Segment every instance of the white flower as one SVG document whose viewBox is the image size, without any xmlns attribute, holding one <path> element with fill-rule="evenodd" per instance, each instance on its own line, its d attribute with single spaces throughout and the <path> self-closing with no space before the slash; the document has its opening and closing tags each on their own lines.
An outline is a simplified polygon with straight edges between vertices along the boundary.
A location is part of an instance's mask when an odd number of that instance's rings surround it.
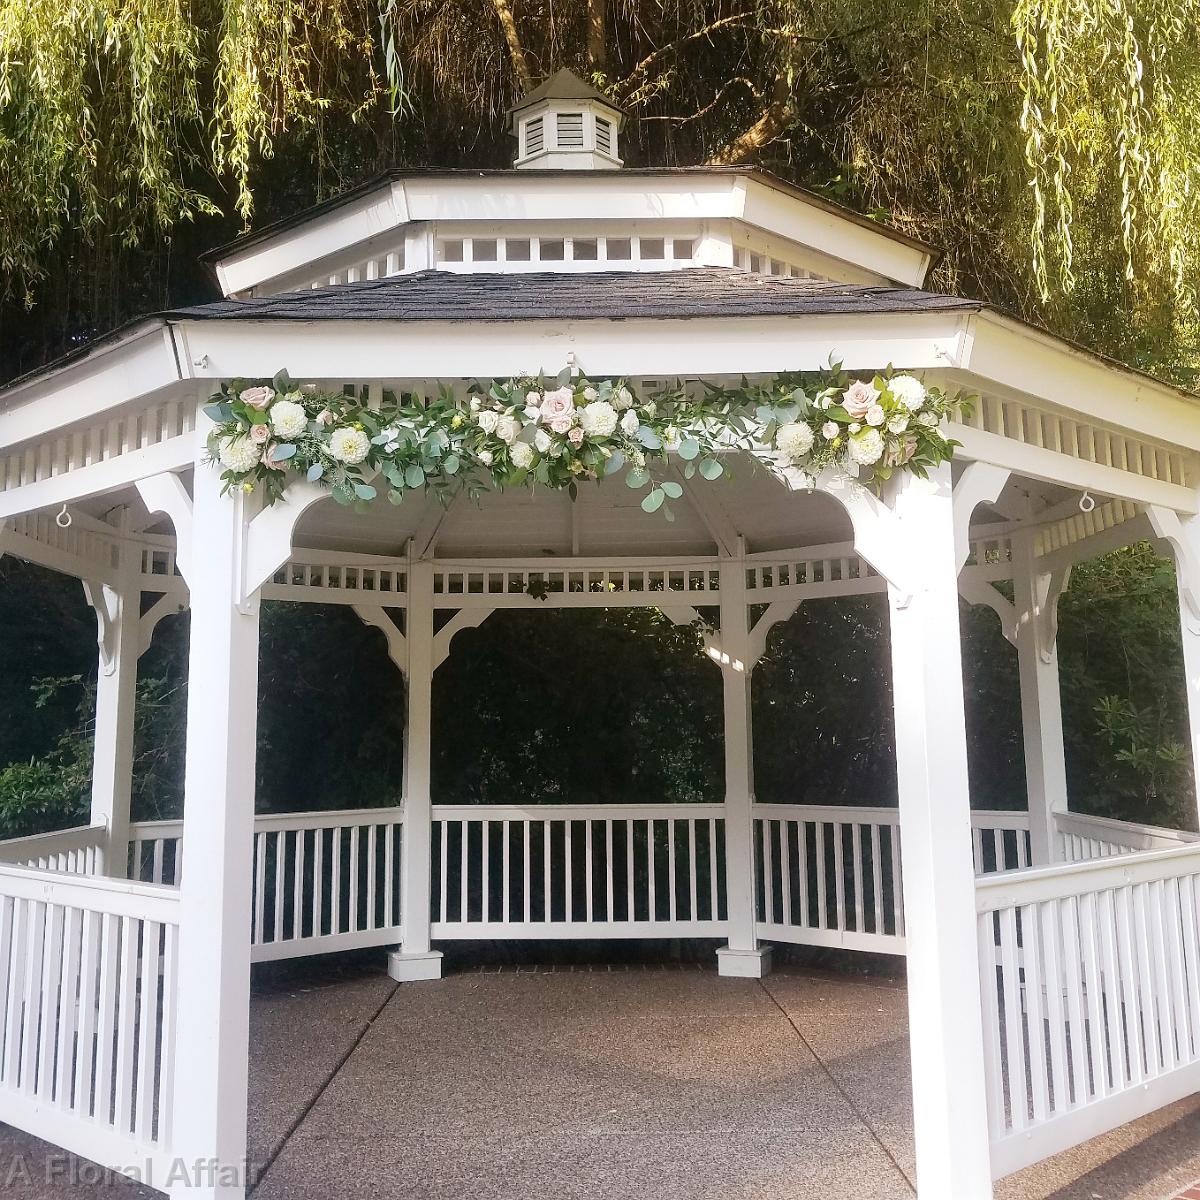
<svg viewBox="0 0 1200 1200">
<path fill-rule="evenodd" d="M 612 435 L 617 428 L 618 418 L 615 409 L 605 401 L 593 400 L 584 406 L 580 413 L 580 424 L 586 436 L 607 437 Z"/>
<path fill-rule="evenodd" d="M 482 405 L 481 398 L 477 395 L 471 395 L 469 402 L 469 411 L 473 414 L 478 413 Z"/>
<path fill-rule="evenodd" d="M 795 422 L 781 425 L 776 436 L 776 447 L 788 462 L 795 463 L 807 455 L 812 448 L 814 438 L 811 428 L 804 422 Z"/>
<path fill-rule="evenodd" d="M 916 416 L 916 422 L 922 426 L 930 428 L 935 427 L 939 424 L 939 418 L 935 412 L 927 410 L 918 413 Z"/>
<path fill-rule="evenodd" d="M 869 427 L 849 439 L 848 449 L 851 460 L 861 466 L 870 466 L 878 462 L 884 451 L 884 442 L 882 436 L 877 429 Z"/>
<path fill-rule="evenodd" d="M 400 432 L 398 428 L 394 427 L 388 427 L 381 431 L 381 437 L 386 439 L 383 445 L 384 452 L 390 454 L 395 452 L 398 448 L 399 444 Z"/>
<path fill-rule="evenodd" d="M 540 421 L 541 411 L 539 406 L 531 404 L 523 409 L 523 414 L 526 420 L 530 422 L 536 423 Z"/>
<path fill-rule="evenodd" d="M 856 421 L 851 423 L 849 426 L 849 432 L 852 434 L 857 434 L 862 428 L 861 423 Z"/>
<path fill-rule="evenodd" d="M 922 407 L 927 397 L 927 392 L 923 384 L 917 379 L 910 375 L 896 375 L 888 383 L 888 387 L 895 399 L 910 411 L 915 412 Z"/>
<path fill-rule="evenodd" d="M 645 454 L 639 449 L 635 448 L 628 453 L 629 460 L 635 467 L 642 468 L 645 464 Z"/>
<path fill-rule="evenodd" d="M 657 410 L 656 405 L 653 401 L 649 401 L 643 406 L 643 410 L 647 419 L 652 419 L 656 416 Z"/>
<path fill-rule="evenodd" d="M 277 401 L 269 410 L 269 418 L 272 429 L 277 436 L 288 441 L 301 435 L 307 429 L 308 421 L 307 415 L 302 405 L 285 399 Z"/>
<path fill-rule="evenodd" d="M 538 391 L 532 390 L 528 390 L 525 396 L 526 406 L 537 408 L 541 406 L 542 396 Z"/>
<path fill-rule="evenodd" d="M 839 435 L 840 428 L 836 421 L 826 421 L 821 428 L 821 436 L 827 440 L 832 441 Z"/>
<path fill-rule="evenodd" d="M 518 442 L 512 446 L 510 455 L 513 466 L 519 470 L 526 470 L 534 463 L 534 450 L 528 443 Z"/>
<path fill-rule="evenodd" d="M 496 412 L 489 410 L 483 410 L 476 415 L 476 422 L 485 434 L 491 434 L 496 432 L 500 417 Z"/>
<path fill-rule="evenodd" d="M 622 411 L 629 409 L 633 404 L 633 395 L 627 387 L 622 386 L 615 392 L 614 403 L 617 410 Z"/>
<path fill-rule="evenodd" d="M 826 410 L 830 408 L 832 404 L 831 398 L 827 396 L 822 396 L 818 403 L 821 409 Z"/>
<path fill-rule="evenodd" d="M 887 421 L 887 428 L 890 433 L 897 434 L 902 433 L 908 428 L 908 417 L 903 413 L 896 413 Z"/>
<path fill-rule="evenodd" d="M 484 449 L 478 452 L 477 456 L 479 461 L 485 465 L 491 465 L 493 458 L 492 452 L 488 450 Z"/>
<path fill-rule="evenodd" d="M 666 450 L 674 452 L 678 450 L 682 440 L 679 430 L 673 426 L 668 426 L 664 432 L 663 437 L 663 445 Z"/>
<path fill-rule="evenodd" d="M 239 474 L 249 471 L 259 463 L 261 456 L 261 446 L 253 442 L 248 436 L 221 438 L 218 449 L 218 456 L 220 464 L 227 469 Z"/>
<path fill-rule="evenodd" d="M 365 461 L 370 449 L 370 442 L 365 432 L 349 427 L 341 427 L 332 432 L 329 443 L 329 453 L 334 459 L 349 465 L 355 465 Z"/>
<path fill-rule="evenodd" d="M 583 389 L 583 398 L 589 403 L 596 401 L 598 397 L 598 392 L 593 386 L 588 386 Z"/>
<path fill-rule="evenodd" d="M 543 429 L 538 428 L 534 435 L 534 446 L 539 453 L 546 453 L 550 448 L 552 444 L 552 440 L 549 434 Z"/>
<path fill-rule="evenodd" d="M 521 430 L 520 424 L 514 416 L 504 415 L 499 418 L 495 430 L 497 436 L 508 445 L 514 443 Z"/>
<path fill-rule="evenodd" d="M 620 427 L 623 433 L 631 437 L 636 435 L 640 426 L 639 420 L 636 414 L 632 411 L 627 410 L 620 419 Z"/>
<path fill-rule="evenodd" d="M 885 413 L 883 407 L 878 404 L 873 404 L 867 411 L 865 415 L 865 420 L 867 425 L 873 427 L 879 427 L 884 423 L 885 417 Z"/>
</svg>

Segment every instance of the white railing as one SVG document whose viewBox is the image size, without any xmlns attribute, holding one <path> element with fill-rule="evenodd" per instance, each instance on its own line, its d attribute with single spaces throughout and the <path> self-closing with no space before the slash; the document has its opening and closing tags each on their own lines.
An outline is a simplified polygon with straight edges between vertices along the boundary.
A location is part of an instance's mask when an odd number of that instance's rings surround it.
<svg viewBox="0 0 1200 1200">
<path fill-rule="evenodd" d="M 432 933 L 435 938 L 500 938 L 717 937 L 726 933 L 723 805 L 691 804 L 652 806 L 608 804 L 568 806 L 435 806 L 433 810 Z"/>
<path fill-rule="evenodd" d="M 278 815 L 258 814 L 255 819 L 252 960 L 258 962 L 401 941 L 400 899 L 402 810 L 396 807 L 371 809 Z M 136 823 L 130 829 L 130 873 L 133 878 L 178 886 L 181 877 L 183 822 L 177 821 Z"/>
<path fill-rule="evenodd" d="M 977 881 L 978 930 L 993 1175 L 998 1178 L 1193 1092 L 1200 1083 L 1200 847 L 1183 847 L 1082 864 L 1068 864 L 982 878 Z"/>
<path fill-rule="evenodd" d="M 1072 813 L 1056 814 L 1056 822 L 1060 856 L 1063 861 L 1072 862 L 1090 861 L 1111 856 L 1149 850 L 1168 849 L 1200 841 L 1199 834 L 1101 817 Z"/>
<path fill-rule="evenodd" d="M 106 833 L 105 825 L 99 824 L 11 839 L 0 842 L 0 863 L 80 875 L 96 875 L 102 860 Z"/>
<path fill-rule="evenodd" d="M 75 878 L 56 873 L 0 866 L 0 1121 L 11 1123 L 66 1149 L 118 1170 L 152 1166 L 156 1175 L 169 1160 L 174 1058 L 174 1020 L 179 933 L 178 895 L 169 889 L 99 878 Z"/>
<path fill-rule="evenodd" d="M 1030 817 L 1028 811 L 975 810 L 971 813 L 973 856 L 977 875 L 1026 868 L 1032 864 L 1030 825 Z"/>
</svg>

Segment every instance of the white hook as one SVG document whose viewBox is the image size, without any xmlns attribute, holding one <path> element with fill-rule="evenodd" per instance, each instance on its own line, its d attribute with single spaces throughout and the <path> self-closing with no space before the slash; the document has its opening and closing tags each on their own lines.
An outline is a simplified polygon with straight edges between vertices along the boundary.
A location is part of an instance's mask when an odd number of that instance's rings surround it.
<svg viewBox="0 0 1200 1200">
<path fill-rule="evenodd" d="M 64 503 L 62 508 L 55 518 L 55 523 L 59 528 L 66 529 L 72 525 L 73 519 L 69 512 L 66 504 Z"/>
<path fill-rule="evenodd" d="M 1079 507 L 1080 511 L 1086 514 L 1094 510 L 1096 506 L 1096 501 L 1085 488 L 1085 490 L 1079 500 Z"/>
</svg>

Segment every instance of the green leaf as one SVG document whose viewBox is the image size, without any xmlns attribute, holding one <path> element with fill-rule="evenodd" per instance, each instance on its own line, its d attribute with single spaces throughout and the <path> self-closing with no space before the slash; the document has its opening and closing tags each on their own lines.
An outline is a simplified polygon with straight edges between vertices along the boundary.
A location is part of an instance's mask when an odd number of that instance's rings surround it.
<svg viewBox="0 0 1200 1200">
<path fill-rule="evenodd" d="M 366 483 L 356 482 L 353 486 L 354 493 L 361 501 L 369 501 L 375 499 L 377 495 L 377 490 L 372 486 Z"/>
<path fill-rule="evenodd" d="M 649 449 L 659 449 L 662 445 L 661 437 L 650 427 L 642 424 L 637 431 L 637 440 L 644 446 Z"/>
<path fill-rule="evenodd" d="M 606 463 L 604 470 L 604 475 L 611 475 L 620 471 L 625 464 L 625 455 L 619 451 L 615 451 L 609 458 Z"/>
<path fill-rule="evenodd" d="M 461 459 L 457 454 L 451 453 L 444 458 L 441 465 L 445 473 L 451 475 L 457 473 L 461 464 Z"/>
<path fill-rule="evenodd" d="M 288 393 L 294 389 L 294 384 L 285 368 L 279 372 L 272 378 L 272 386 L 275 392 L 281 394 Z"/>
<path fill-rule="evenodd" d="M 203 412 L 211 420 L 218 424 L 222 424 L 231 419 L 233 415 L 231 405 L 226 401 L 206 405 Z"/>
<path fill-rule="evenodd" d="M 271 461 L 276 462 L 282 462 L 292 458 L 296 454 L 297 448 L 294 444 L 288 443 L 276 445 L 271 456 Z"/>
<path fill-rule="evenodd" d="M 688 462 L 684 468 L 683 472 L 685 479 L 692 479 L 696 473 L 696 462 Z"/>
<path fill-rule="evenodd" d="M 662 506 L 665 500 L 666 496 L 665 492 L 660 488 L 654 488 L 644 497 L 641 503 L 641 508 L 648 513 L 654 513 Z"/>
<path fill-rule="evenodd" d="M 708 480 L 714 480 L 723 474 L 723 468 L 721 464 L 718 460 L 711 458 L 707 458 L 700 461 L 699 468 L 702 477 Z"/>
<path fill-rule="evenodd" d="M 626 476 L 626 482 L 627 486 L 633 489 L 638 489 L 644 486 L 648 483 L 650 478 L 648 472 L 642 468 L 634 467 L 629 470 Z"/>
<path fill-rule="evenodd" d="M 665 481 L 660 486 L 662 491 L 669 497 L 673 499 L 677 499 L 681 497 L 683 492 L 683 488 L 678 482 L 672 481 Z"/>
<path fill-rule="evenodd" d="M 418 488 L 424 485 L 426 477 L 423 469 L 418 464 L 410 464 L 405 471 L 405 483 L 410 488 Z"/>
<path fill-rule="evenodd" d="M 403 492 L 394 489 L 390 489 L 387 494 L 387 498 L 391 504 L 399 506 L 403 501 L 404 497 Z"/>
<path fill-rule="evenodd" d="M 681 458 L 686 461 L 690 461 L 696 458 L 700 451 L 700 446 L 699 442 L 692 438 L 684 438 L 681 442 L 678 449 L 678 453 Z"/>
<path fill-rule="evenodd" d="M 324 473 L 324 468 L 322 464 L 318 462 L 311 465 L 306 474 L 307 482 L 315 482 L 321 479 Z"/>
</svg>

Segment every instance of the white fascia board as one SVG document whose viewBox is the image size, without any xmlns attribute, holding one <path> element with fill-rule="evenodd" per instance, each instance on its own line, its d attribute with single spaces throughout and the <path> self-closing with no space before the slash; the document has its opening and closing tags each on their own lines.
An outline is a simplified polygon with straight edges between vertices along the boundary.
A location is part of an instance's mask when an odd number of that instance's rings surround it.
<svg viewBox="0 0 1200 1200">
<path fill-rule="evenodd" d="M 163 319 L 132 329 L 128 336 L 101 347 L 76 361 L 0 392 L 0 449 L 43 437 L 56 430 L 94 419 L 99 415 L 178 383 L 188 369 L 176 347 L 171 328 Z"/>
<path fill-rule="evenodd" d="M 527 373 L 557 374 L 573 358 L 583 373 L 634 377 L 719 376 L 822 369 L 832 355 L 851 370 L 875 370 L 889 363 L 911 370 L 926 370 L 959 362 L 966 313 L 912 313 L 908 314 L 784 317 L 477 322 L 393 321 L 264 322 L 211 320 L 184 325 L 191 356 L 204 364 L 202 375 L 215 378 L 268 376 L 284 367 L 298 380 L 509 377 Z"/>
<path fill-rule="evenodd" d="M 916 287 L 922 287 L 931 263 L 930 253 L 901 241 L 881 228 L 877 231 L 806 201 L 802 197 L 783 193 L 754 178 L 744 176 L 740 181 L 744 194 L 743 211 L 737 214 L 745 223 L 813 248 L 837 260 L 869 271 L 885 278 Z"/>
<path fill-rule="evenodd" d="M 974 316 L 968 334 L 964 365 L 971 375 L 994 384 L 1000 389 L 1035 398 L 1055 406 L 1189 450 L 1200 450 L 1200 400 L 1179 390 L 1093 356 L 1086 351 L 1011 318 L 985 309 Z"/>
<path fill-rule="evenodd" d="M 267 281 L 301 268 L 358 243 L 404 224 L 409 220 L 403 185 L 386 184 L 347 204 L 339 206 L 306 222 L 217 262 L 216 271 L 223 294 L 227 296 L 242 294 Z"/>
</svg>

